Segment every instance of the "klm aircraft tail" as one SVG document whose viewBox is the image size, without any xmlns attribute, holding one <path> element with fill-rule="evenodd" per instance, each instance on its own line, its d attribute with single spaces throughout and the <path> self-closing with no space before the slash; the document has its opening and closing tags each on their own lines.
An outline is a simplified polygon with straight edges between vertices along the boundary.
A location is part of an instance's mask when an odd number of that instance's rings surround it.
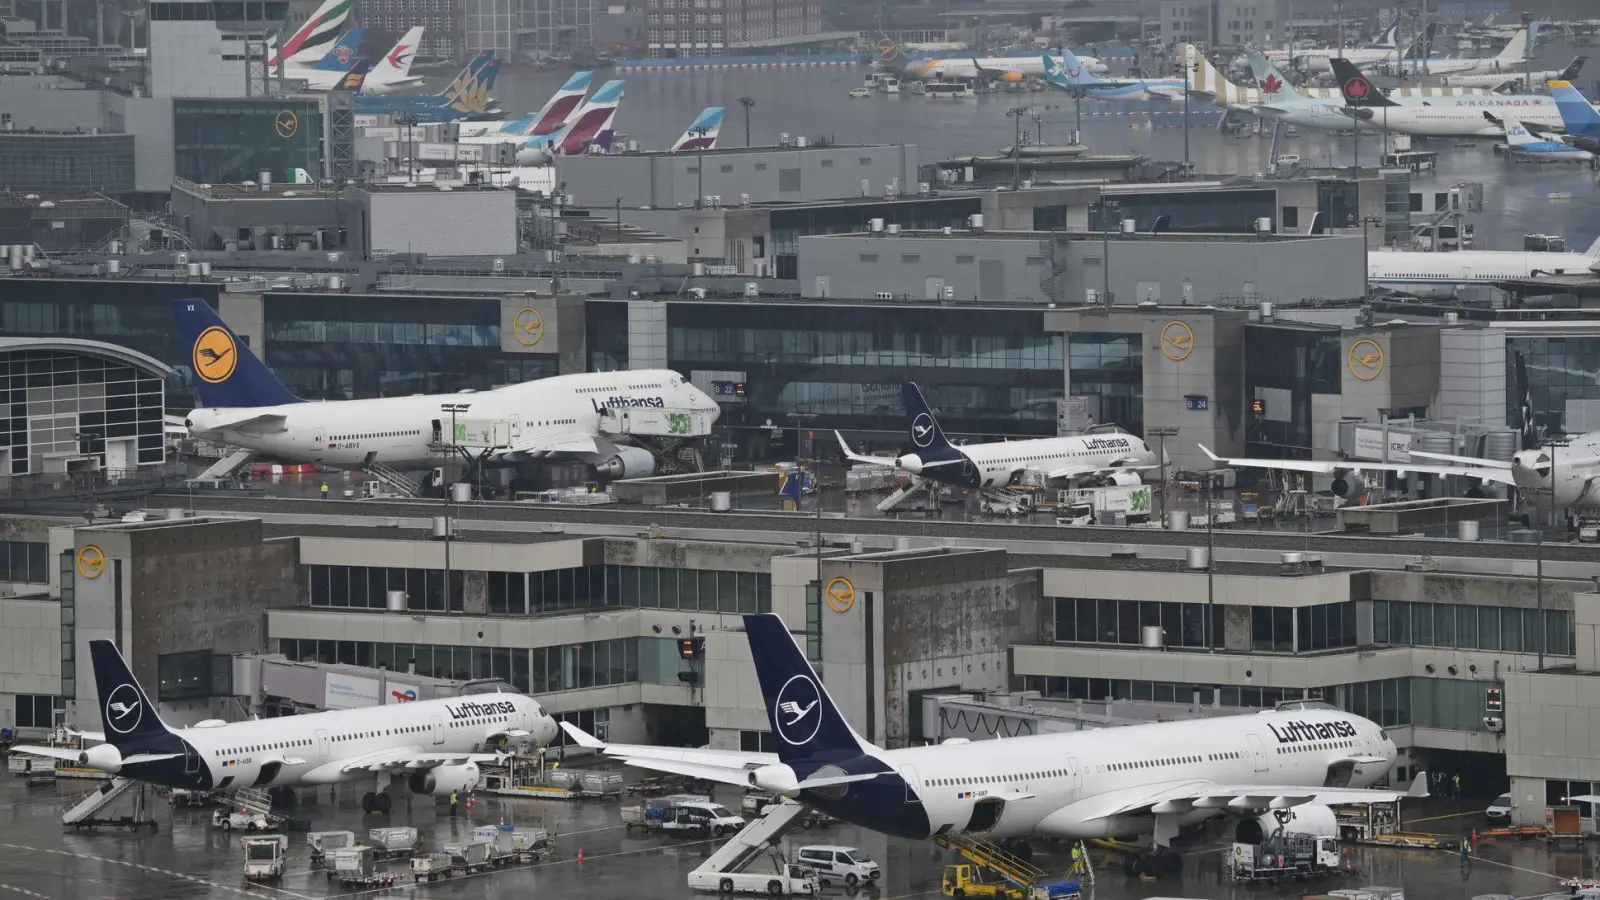
<svg viewBox="0 0 1600 900">
<path fill-rule="evenodd" d="M 770 613 L 744 615 L 744 624 L 781 763 L 790 763 L 830 757 L 846 758 L 861 755 L 868 747 L 850 727 L 832 701 L 817 674 L 779 616 Z"/>
<path fill-rule="evenodd" d="M 347 32 L 337 40 L 329 51 L 313 68 L 320 71 L 343 72 L 348 71 L 356 61 L 361 40 L 365 29 L 357 27 Z"/>
<path fill-rule="evenodd" d="M 1261 98 L 1264 104 L 1298 101 L 1304 99 L 1294 86 L 1286 79 L 1266 57 L 1252 47 L 1246 54 L 1249 66 L 1261 92 Z"/>
<path fill-rule="evenodd" d="M 1382 107 L 1399 105 L 1385 95 L 1377 86 L 1344 57 L 1335 57 L 1330 59 L 1330 63 L 1346 104 L 1352 107 Z"/>
<path fill-rule="evenodd" d="M 1600 115 L 1582 94 L 1567 81 L 1553 80 L 1547 86 L 1561 116 L 1565 131 L 1570 135 L 1588 137 L 1600 137 Z"/>
<path fill-rule="evenodd" d="M 189 356 L 197 391 L 204 406 L 214 408 L 258 407 L 279 405 L 299 402 L 204 301 L 200 299 L 171 300 L 175 321 L 184 343 L 190 347 Z"/>
<path fill-rule="evenodd" d="M 153 703 L 134 677 L 115 645 L 109 640 L 93 640 L 89 642 L 100 711 L 107 741 L 120 752 L 124 759 L 156 751 L 172 749 L 174 734 L 161 720 Z"/>
</svg>

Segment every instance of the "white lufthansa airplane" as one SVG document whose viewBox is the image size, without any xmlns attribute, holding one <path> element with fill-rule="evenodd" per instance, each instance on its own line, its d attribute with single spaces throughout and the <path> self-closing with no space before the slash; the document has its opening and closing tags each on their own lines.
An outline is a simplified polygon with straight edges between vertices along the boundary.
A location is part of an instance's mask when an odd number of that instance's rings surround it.
<svg viewBox="0 0 1600 900">
<path fill-rule="evenodd" d="M 1418 298 L 1443 299 L 1454 297 L 1460 289 L 1472 286 L 1493 286 L 1501 282 L 1527 280 L 1552 275 L 1587 275 L 1600 271 L 1600 237 L 1582 253 L 1461 250 L 1449 253 L 1374 250 L 1367 255 L 1368 279 L 1372 285 Z"/>
<path fill-rule="evenodd" d="M 1373 43 L 1355 48 L 1305 48 L 1294 50 L 1266 50 L 1266 56 L 1276 62 L 1286 62 L 1294 67 L 1312 73 L 1329 71 L 1329 60 L 1333 58 L 1347 59 L 1359 66 L 1369 66 L 1395 57 L 1400 51 L 1397 41 L 1400 22 L 1396 21 Z"/>
<path fill-rule="evenodd" d="M 1441 78 L 1441 83 L 1448 86 L 1485 88 L 1493 90 L 1508 88 L 1526 93 L 1530 93 L 1547 88 L 1550 81 L 1557 80 L 1572 81 L 1578 76 L 1587 61 L 1587 56 L 1577 56 L 1564 70 L 1531 71 L 1531 81 L 1521 70 L 1490 74 L 1452 75 Z"/>
<path fill-rule="evenodd" d="M 1137 484 L 1142 480 L 1141 471 L 1159 468 L 1161 464 L 1142 439 L 1121 432 L 973 444 L 957 446 L 948 441 L 916 384 L 908 381 L 903 390 L 905 409 L 910 418 L 909 437 L 916 450 L 893 458 L 856 455 L 837 431 L 836 437 L 846 458 L 854 462 L 893 466 L 915 476 L 968 488 L 1002 488 L 1016 483 L 1028 472 L 1050 481 L 1088 482 L 1101 481 L 1117 484 Z"/>
<path fill-rule="evenodd" d="M 999 840 L 1152 834 L 1155 853 L 1131 859 L 1133 872 L 1173 873 L 1182 861 L 1169 847 L 1180 827 L 1220 814 L 1245 815 L 1312 804 L 1388 802 L 1411 792 L 1370 788 L 1388 775 L 1396 755 L 1395 743 L 1380 725 L 1313 700 L 1296 708 L 1245 715 L 970 742 L 960 738 L 932 746 L 885 750 L 866 741 L 850 728 L 782 620 L 772 613 L 743 617 L 777 753 L 764 753 L 607 744 L 566 723 L 562 726 L 577 743 L 633 766 L 783 794 L 849 823 L 906 839 Z"/>
<path fill-rule="evenodd" d="M 1519 29 L 1496 56 L 1488 57 L 1410 57 L 1398 60 L 1391 58 L 1370 68 L 1386 74 L 1400 76 L 1433 75 L 1444 76 L 1452 75 L 1467 76 L 1512 72 L 1524 66 L 1530 38 L 1529 29 Z M 1429 25 L 1430 36 L 1436 32 L 1436 26 Z"/>
<path fill-rule="evenodd" d="M 1459 476 L 1477 481 L 1516 485 L 1509 472 L 1497 466 L 1464 464 L 1460 465 L 1438 465 L 1426 463 L 1394 463 L 1336 460 L 1307 460 L 1219 457 L 1203 444 L 1198 446 L 1214 464 L 1232 467 L 1257 468 L 1320 475 L 1332 475 L 1331 491 L 1346 500 L 1357 498 L 1367 490 L 1368 473 L 1387 472 Z"/>
<path fill-rule="evenodd" d="M 555 721 L 535 699 L 516 693 L 493 693 L 229 723 L 211 719 L 181 730 L 166 725 L 112 642 L 98 639 L 89 643 L 104 733 L 83 732 L 86 738 L 106 741 L 82 751 L 59 747 L 17 746 L 12 751 L 64 760 L 142 782 L 192 790 L 225 790 L 244 787 L 279 788 L 333 784 L 377 777 L 378 791 L 363 797 L 363 809 L 383 811 L 390 807 L 389 784 L 397 776 L 413 793 L 440 796 L 474 787 L 479 781 L 478 763 L 503 761 L 504 755 L 490 751 L 510 743 L 548 744 L 557 734 Z"/>
<path fill-rule="evenodd" d="M 574 459 L 590 464 L 602 478 L 617 479 L 645 477 L 654 473 L 654 456 L 643 448 L 617 443 L 599 430 L 600 419 L 614 410 L 655 409 L 709 426 L 721 411 L 714 401 L 672 370 L 640 370 L 558 376 L 482 391 L 307 403 L 293 396 L 202 299 L 171 301 L 179 330 L 190 347 L 196 386 L 206 406 L 189 412 L 184 421 L 193 436 L 294 461 L 352 468 L 378 463 L 404 470 L 437 466 L 442 444 L 458 447 L 492 465 L 512 465 L 544 459 Z M 452 425 L 457 430 L 452 440 L 444 437 Z"/>
</svg>

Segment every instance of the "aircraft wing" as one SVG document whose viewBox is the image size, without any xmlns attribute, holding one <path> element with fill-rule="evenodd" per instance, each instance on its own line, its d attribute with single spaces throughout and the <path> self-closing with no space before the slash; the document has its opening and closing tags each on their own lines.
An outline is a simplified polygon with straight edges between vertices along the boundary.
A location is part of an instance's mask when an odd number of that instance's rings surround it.
<svg viewBox="0 0 1600 900">
<path fill-rule="evenodd" d="M 280 414 L 259 414 L 228 421 L 218 421 L 211 430 L 239 430 L 249 427 L 256 428 L 260 430 L 272 430 L 283 431 L 287 416 Z"/>
<path fill-rule="evenodd" d="M 562 432 L 554 434 L 541 435 L 523 440 L 496 454 L 505 456 L 520 455 L 536 458 L 567 454 L 595 454 L 604 452 L 596 436 L 578 432 Z"/>
<path fill-rule="evenodd" d="M 431 753 L 402 748 L 392 750 L 380 751 L 354 758 L 342 765 L 340 771 L 345 773 L 361 771 L 372 772 L 386 771 L 396 773 L 423 771 L 442 766 L 453 765 L 457 766 L 469 763 L 503 763 L 507 755 L 490 753 Z"/>
<path fill-rule="evenodd" d="M 1408 790 L 1313 787 L 1301 785 L 1224 784 L 1203 780 L 1185 782 L 1135 786 L 1088 798 L 1065 807 L 1072 817 L 1086 820 L 1118 815 L 1181 812 L 1197 809 L 1245 811 L 1288 808 L 1305 804 L 1329 805 L 1390 802 L 1408 797 L 1426 796 L 1426 781 L 1414 782 Z"/>
<path fill-rule="evenodd" d="M 1090 476 L 1103 477 L 1116 474 L 1160 468 L 1158 463 L 1123 466 L 1099 466 L 1069 465 L 1045 471 L 1045 476 L 1051 480 L 1086 477 Z"/>
<path fill-rule="evenodd" d="M 82 751 L 65 748 L 33 745 L 19 745 L 11 748 L 10 752 L 47 757 L 79 764 Z M 123 766 L 132 764 L 154 762 L 177 758 L 181 758 L 183 754 L 138 754 L 122 759 Z"/>
<path fill-rule="evenodd" d="M 1385 471 L 1470 477 L 1514 486 L 1516 482 L 1508 469 L 1466 466 L 1462 467 L 1406 463 L 1388 463 L 1361 461 L 1257 459 L 1253 458 L 1220 458 L 1203 445 L 1198 446 L 1213 462 L 1232 467 L 1260 468 L 1321 474 L 1334 474 L 1345 471 Z"/>
<path fill-rule="evenodd" d="M 896 465 L 896 459 L 892 457 L 880 457 L 856 454 L 842 436 L 840 432 L 836 430 L 835 435 L 845 457 L 850 461 L 875 465 L 892 466 Z"/>
<path fill-rule="evenodd" d="M 568 736 L 581 747 L 594 750 L 604 757 L 619 759 L 627 765 L 733 785 L 748 786 L 749 771 L 780 762 L 776 754 L 705 749 L 666 748 L 643 745 L 608 744 L 570 723 L 562 721 L 561 726 Z"/>
</svg>

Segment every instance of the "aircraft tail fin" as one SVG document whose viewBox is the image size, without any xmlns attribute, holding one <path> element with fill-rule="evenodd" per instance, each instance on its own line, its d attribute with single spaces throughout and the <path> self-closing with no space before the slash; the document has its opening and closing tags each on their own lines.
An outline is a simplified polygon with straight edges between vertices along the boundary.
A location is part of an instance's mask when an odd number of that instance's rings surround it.
<svg viewBox="0 0 1600 900">
<path fill-rule="evenodd" d="M 1529 28 L 1519 29 L 1495 58 L 1495 62 L 1501 67 L 1522 65 L 1531 47 L 1532 32 L 1535 27 L 1530 24 Z"/>
<path fill-rule="evenodd" d="M 1067 88 L 1093 85 L 1101 80 L 1088 71 L 1077 56 L 1068 48 L 1064 46 L 1060 48 L 1060 57 L 1053 57 L 1047 53 L 1043 57 L 1046 82 L 1054 86 Z"/>
<path fill-rule="evenodd" d="M 1570 82 L 1578 77 L 1587 61 L 1588 57 L 1583 55 L 1579 55 L 1572 60 L 1557 76 L 1557 80 Z"/>
<path fill-rule="evenodd" d="M 1546 143 L 1533 136 L 1522 123 L 1514 120 L 1506 120 L 1505 125 L 1507 145 L 1514 147 Z"/>
<path fill-rule="evenodd" d="M 909 420 L 909 436 L 917 454 L 925 465 L 960 458 L 960 454 L 948 440 L 917 384 L 913 382 L 906 382 L 903 388 L 903 400 Z"/>
<path fill-rule="evenodd" d="M 624 93 L 624 81 L 612 80 L 603 84 L 589 99 L 582 109 L 569 120 L 565 127 L 546 141 L 553 151 L 565 155 L 581 154 L 589 145 L 601 139 L 615 116 Z"/>
<path fill-rule="evenodd" d="M 1193 74 L 1190 85 L 1192 91 L 1209 95 L 1215 103 L 1224 107 L 1247 102 L 1249 98 L 1246 90 L 1233 82 L 1222 72 L 1212 65 L 1205 55 L 1192 44 L 1184 44 L 1181 48 L 1181 54 L 1185 64 L 1190 66 Z"/>
<path fill-rule="evenodd" d="M 1546 84 L 1561 116 L 1565 131 L 1570 135 L 1595 136 L 1600 130 L 1600 116 L 1582 93 L 1572 86 L 1570 82 L 1562 80 L 1552 80 Z"/>
<path fill-rule="evenodd" d="M 1381 107 L 1398 105 L 1380 90 L 1367 76 L 1363 74 L 1349 60 L 1342 57 L 1333 57 L 1329 61 L 1346 104 L 1352 107 Z"/>
<path fill-rule="evenodd" d="M 1385 48 L 1394 49 L 1397 45 L 1399 27 L 1401 21 L 1397 18 L 1370 47 L 1376 48 Z"/>
<path fill-rule="evenodd" d="M 1585 252 L 1586 255 L 1592 258 L 1600 258 L 1600 237 L 1597 237 Z"/>
<path fill-rule="evenodd" d="M 153 739 L 166 743 L 173 733 L 161 720 L 153 703 L 135 678 L 116 646 L 110 640 L 93 640 L 89 642 L 100 712 L 107 742 L 127 756 L 167 748 L 153 744 Z"/>
<path fill-rule="evenodd" d="M 1528 376 L 1524 353 L 1519 351 L 1514 354 L 1515 376 L 1515 387 L 1519 396 L 1520 416 L 1521 420 L 1518 424 L 1521 438 L 1521 449 L 1532 449 L 1538 447 L 1539 439 L 1531 392 L 1531 382 Z M 1595 243 L 1600 246 L 1600 240 Z"/>
<path fill-rule="evenodd" d="M 857 756 L 866 750 L 867 745 L 850 727 L 831 699 L 820 678 L 778 614 L 745 614 L 744 624 L 780 760 L 785 763 L 829 757 L 842 758 Z"/>
<path fill-rule="evenodd" d="M 480 78 L 494 58 L 493 51 L 482 51 L 460 72 L 450 84 L 436 93 L 438 97 L 448 99 L 457 95 Z"/>
<path fill-rule="evenodd" d="M 344 76 L 335 90 L 355 92 L 359 93 L 364 87 L 371 68 L 370 63 L 364 59 L 359 59 Z"/>
<path fill-rule="evenodd" d="M 357 55 L 365 29 L 359 27 L 350 30 L 340 37 L 314 67 L 317 71 L 344 72 L 349 70 L 357 59 Z"/>
<path fill-rule="evenodd" d="M 1249 66 L 1260 90 L 1263 102 L 1269 103 L 1302 100 L 1302 96 L 1298 91 L 1277 69 L 1275 65 L 1256 49 L 1252 48 L 1246 54 Z"/>
<path fill-rule="evenodd" d="M 203 299 L 171 300 L 175 321 L 183 341 L 190 347 L 189 360 L 196 388 L 205 407 L 220 408 L 273 406 L 299 402 Z"/>
<path fill-rule="evenodd" d="M 378 75 L 377 80 L 381 82 L 401 81 L 408 79 L 415 55 L 424 33 L 424 26 L 412 26 L 385 55 L 375 68 Z"/>
<path fill-rule="evenodd" d="M 715 149 L 725 112 L 724 107 L 708 107 L 701 112 L 670 149 L 675 152 L 704 149 Z"/>
<path fill-rule="evenodd" d="M 532 119 L 531 130 L 524 132 L 533 136 L 540 136 L 557 132 L 564 126 L 571 115 L 580 106 L 595 74 L 591 71 L 580 71 L 569 78 Z"/>
<path fill-rule="evenodd" d="M 880 33 L 880 38 L 875 46 L 877 53 L 876 65 L 895 72 L 904 72 L 909 62 L 909 58 L 894 40 L 885 35 Z"/>
<path fill-rule="evenodd" d="M 353 11 L 353 0 L 327 0 L 296 30 L 280 44 L 275 44 L 268 54 L 267 66 L 272 69 L 292 61 L 302 65 L 311 65 L 324 54 L 336 38 Z"/>
</svg>

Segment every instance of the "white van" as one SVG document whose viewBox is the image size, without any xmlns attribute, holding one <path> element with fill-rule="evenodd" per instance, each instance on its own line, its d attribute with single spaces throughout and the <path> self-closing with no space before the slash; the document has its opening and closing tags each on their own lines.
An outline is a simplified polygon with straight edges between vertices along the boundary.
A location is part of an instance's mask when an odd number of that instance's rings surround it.
<svg viewBox="0 0 1600 900">
<path fill-rule="evenodd" d="M 828 845 L 813 845 L 800 848 L 797 854 L 797 862 L 816 870 L 822 884 L 842 882 L 847 886 L 854 887 L 862 883 L 874 883 L 881 877 L 881 869 L 864 851 L 857 848 Z"/>
</svg>

